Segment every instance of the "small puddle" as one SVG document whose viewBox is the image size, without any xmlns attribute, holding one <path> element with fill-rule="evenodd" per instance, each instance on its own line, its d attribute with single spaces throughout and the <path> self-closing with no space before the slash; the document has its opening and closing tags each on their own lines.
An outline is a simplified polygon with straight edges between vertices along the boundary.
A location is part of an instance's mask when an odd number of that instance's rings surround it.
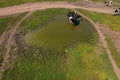
<svg viewBox="0 0 120 80">
<path fill-rule="evenodd" d="M 26 34 L 25 36 L 25 40 L 27 44 L 31 45 L 40 46 L 47 48 L 59 50 L 64 50 L 65 46 L 67 46 L 75 43 L 76 42 L 84 43 L 85 42 L 89 42 L 89 40 L 94 32 L 96 32 L 96 31 L 93 25 L 85 19 L 82 19 L 82 20 L 79 25 L 75 26 L 69 23 L 68 20 L 67 16 L 65 15 L 59 15 L 55 16 L 53 20 L 50 21 L 46 24 L 43 25 L 41 29 L 35 30 Z"/>
</svg>

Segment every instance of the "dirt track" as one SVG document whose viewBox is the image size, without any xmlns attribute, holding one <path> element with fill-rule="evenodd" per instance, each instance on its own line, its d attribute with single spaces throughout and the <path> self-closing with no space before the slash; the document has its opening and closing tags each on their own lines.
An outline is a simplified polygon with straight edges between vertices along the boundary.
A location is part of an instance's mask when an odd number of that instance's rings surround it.
<svg viewBox="0 0 120 80">
<path fill-rule="evenodd" d="M 75 8 L 88 10 L 93 11 L 104 13 L 113 14 L 113 8 L 109 8 L 104 6 L 105 5 L 99 5 L 91 3 L 86 3 L 88 2 L 84 3 L 86 2 L 76 3 L 61 2 L 40 2 L 42 3 L 36 2 L 38 3 L 28 3 L 16 6 L 12 6 L 3 8 L 0 8 L 0 16 L 10 15 L 20 13 L 32 11 L 36 10 L 40 10 L 50 8 L 68 8 L 72 9 Z M 88 6 L 85 6 L 86 5 Z"/>
<path fill-rule="evenodd" d="M 33 13 L 34 12 L 30 12 L 24 16 L 16 25 L 11 28 L 9 32 L 9 36 L 7 42 L 5 46 L 5 50 L 6 49 L 3 55 L 3 60 L 0 67 L 0 79 L 1 80 L 2 77 L 1 77 L 3 74 L 2 73 L 4 70 L 8 61 L 8 59 L 10 55 L 10 51 L 12 47 L 13 43 L 13 40 L 15 35 L 17 31 L 17 29 L 23 21 Z M 4 35 L 3 37 L 5 37 Z M 1 38 L 0 37 L 0 39 L 1 39 Z"/>
<path fill-rule="evenodd" d="M 23 4 L 21 5 L 8 7 L 4 8 L 0 8 L 0 16 L 12 15 L 15 14 L 19 13 L 28 12 L 32 11 L 45 9 L 50 8 L 68 8 L 72 9 L 76 8 L 88 10 L 93 11 L 104 13 L 113 14 L 113 8 L 109 8 L 102 5 L 96 5 L 96 8 L 95 5 L 87 3 L 76 3 L 60 2 L 43 2 L 41 3 L 33 3 Z M 81 14 L 83 16 L 91 22 L 95 27 L 98 32 L 100 39 L 103 44 L 104 48 L 105 48 L 109 58 L 116 74 L 119 79 L 120 80 L 120 70 L 116 64 L 113 58 L 112 57 L 112 56 L 106 41 L 105 38 L 105 37 L 101 31 L 98 24 L 95 24 L 92 20 L 85 16 Z M 4 68 L 6 61 L 8 57 L 7 57 L 11 48 L 11 42 L 14 35 L 14 34 L 21 23 L 24 19 L 28 17 L 27 15 L 26 17 L 25 17 L 22 19 L 21 20 L 14 28 L 12 33 L 11 33 L 7 43 L 6 48 L 7 49 L 3 57 L 3 63 L 1 68 Z M 85 6 L 86 5 L 88 6 Z"/>
</svg>

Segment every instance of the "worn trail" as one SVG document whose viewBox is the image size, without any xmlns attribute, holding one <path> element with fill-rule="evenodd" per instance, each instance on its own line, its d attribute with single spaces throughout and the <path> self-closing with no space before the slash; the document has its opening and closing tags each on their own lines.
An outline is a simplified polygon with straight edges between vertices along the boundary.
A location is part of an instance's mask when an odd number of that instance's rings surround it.
<svg viewBox="0 0 120 80">
<path fill-rule="evenodd" d="M 18 28 L 23 21 L 33 13 L 31 12 L 30 12 L 24 16 L 17 24 L 10 29 L 9 37 L 8 38 L 7 42 L 5 46 L 5 52 L 3 54 L 3 60 L 0 67 L 0 80 L 2 77 L 2 73 L 4 70 L 8 61 L 8 59 L 10 55 L 10 53 L 9 53 L 11 49 L 13 44 L 13 40 Z"/>
<path fill-rule="evenodd" d="M 104 13 L 113 14 L 113 8 L 106 7 L 105 5 L 100 5 L 100 6 L 96 4 L 95 6 L 93 3 L 81 2 L 77 3 L 63 2 L 37 2 L 35 3 L 28 3 L 15 6 L 11 6 L 3 8 L 0 8 L 0 16 L 13 15 L 14 14 L 27 12 L 37 10 L 39 10 L 51 8 L 68 8 L 72 9 L 75 8 L 82 9 L 86 10 L 99 12 Z M 102 7 L 103 6 L 105 7 Z"/>
</svg>

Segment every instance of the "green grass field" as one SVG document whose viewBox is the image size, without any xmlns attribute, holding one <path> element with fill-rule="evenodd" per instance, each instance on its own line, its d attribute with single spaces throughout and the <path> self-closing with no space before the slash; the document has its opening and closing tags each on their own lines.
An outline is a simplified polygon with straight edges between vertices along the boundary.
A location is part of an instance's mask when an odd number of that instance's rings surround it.
<svg viewBox="0 0 120 80">
<path fill-rule="evenodd" d="M 120 16 L 116 16 L 109 14 L 99 13 L 85 10 L 79 10 L 79 12 L 89 17 L 90 18 L 95 22 L 101 22 L 99 23 L 104 24 L 108 26 L 113 30 L 118 31 L 120 31 Z"/>
<path fill-rule="evenodd" d="M 113 80 L 111 79 L 116 80 L 118 79 L 116 78 L 114 73 L 112 69 L 112 67 L 109 61 L 108 57 L 106 53 L 102 47 L 103 46 L 97 45 L 95 46 L 87 44 L 83 44 L 78 46 L 77 47 L 70 50 L 68 61 L 68 66 L 71 68 L 67 68 L 70 70 L 68 72 L 70 79 L 67 80 L 82 80 L 80 79 L 85 80 Z"/>
<path fill-rule="evenodd" d="M 0 35 L 6 30 L 14 26 L 16 21 L 20 19 L 21 19 L 21 16 L 22 18 L 24 14 L 19 14 L 17 15 L 5 17 L 1 17 L 0 20 Z"/>
<path fill-rule="evenodd" d="M 26 51 L 22 50 L 17 53 L 18 57 L 16 61 L 14 63 L 13 68 L 10 68 L 6 69 L 3 75 L 3 79 L 1 80 L 118 80 L 113 70 L 112 66 L 106 53 L 104 49 L 100 43 L 98 45 L 95 41 L 95 44 L 93 44 L 95 39 L 92 39 L 92 44 L 85 43 L 76 45 L 74 48 L 70 48 L 66 49 L 69 51 L 65 52 L 64 51 L 59 53 L 53 50 L 46 50 L 42 48 L 33 46 L 28 47 L 28 48 Z M 35 12 L 34 14 L 23 22 L 20 28 L 22 30 L 24 30 L 25 34 L 29 31 L 31 31 L 40 28 L 39 26 L 45 24 L 45 22 L 50 20 L 54 14 L 61 14 L 61 13 L 65 14 L 68 10 L 64 9 L 47 9 L 47 10 Z"/>
<path fill-rule="evenodd" d="M 15 18 L 13 17 L 7 17 L 5 18 L 0 18 L 0 34 L 2 34 L 5 30 L 6 29 L 11 26 L 8 24 L 11 24 L 11 21 Z"/>
<path fill-rule="evenodd" d="M 41 50 L 37 49 L 36 48 L 37 53 L 31 50 L 28 51 L 28 53 L 20 53 L 19 57 L 15 63 L 13 69 L 8 69 L 4 72 L 4 76 L 2 80 L 82 80 L 80 79 L 85 80 L 118 80 L 109 61 L 108 57 L 106 53 L 103 48 L 100 47 L 102 46 L 95 46 L 87 44 L 82 44 L 78 46 L 75 48 L 71 49 L 70 48 L 68 53 L 61 54 L 54 52 L 50 52 L 49 50 L 49 54 L 45 51 L 41 52 Z M 98 50 L 98 52 L 94 51 L 97 50 Z"/>
</svg>

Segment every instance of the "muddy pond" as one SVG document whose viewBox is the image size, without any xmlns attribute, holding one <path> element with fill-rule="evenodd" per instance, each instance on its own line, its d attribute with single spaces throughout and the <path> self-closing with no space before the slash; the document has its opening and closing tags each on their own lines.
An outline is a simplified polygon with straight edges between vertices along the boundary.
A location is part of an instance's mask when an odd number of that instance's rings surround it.
<svg viewBox="0 0 120 80">
<path fill-rule="evenodd" d="M 42 27 L 38 29 L 28 33 L 25 36 L 25 41 L 28 45 L 35 46 L 41 46 L 48 49 L 64 50 L 65 50 L 66 46 L 74 45 L 74 44 L 78 42 L 81 43 L 88 43 L 93 33 L 96 33 L 96 31 L 94 27 L 90 22 L 83 18 L 82 19 L 82 20 L 79 25 L 75 26 L 69 23 L 68 18 L 66 15 L 60 14 L 62 15 L 58 15 L 54 16 L 54 18 L 50 21 L 41 26 Z"/>
</svg>

